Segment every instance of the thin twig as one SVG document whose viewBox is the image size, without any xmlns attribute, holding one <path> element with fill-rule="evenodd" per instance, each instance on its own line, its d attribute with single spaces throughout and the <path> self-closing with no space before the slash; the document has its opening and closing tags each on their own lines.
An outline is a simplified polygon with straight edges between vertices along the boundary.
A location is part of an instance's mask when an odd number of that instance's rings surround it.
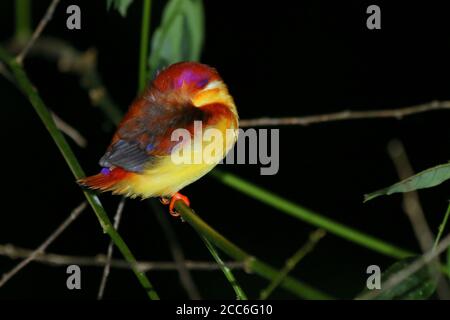
<svg viewBox="0 0 450 320">
<path fill-rule="evenodd" d="M 113 253 L 114 245 L 113 241 L 111 239 L 107 250 L 106 264 L 105 262 L 105 264 L 102 277 L 101 282 L 98 293 L 97 299 L 100 300 L 103 298 L 104 292 L 109 274 L 110 272 L 111 261 Z M 126 199 L 127 198 L 123 197 L 122 198 L 118 206 L 116 213 L 114 217 L 114 227 L 117 231 L 119 226 Z"/>
<path fill-rule="evenodd" d="M 0 288 L 15 275 L 37 257 L 44 252 L 51 243 L 83 212 L 87 204 L 84 200 L 80 205 L 77 206 L 57 229 L 37 248 L 27 256 L 27 257 L 8 272 L 3 274 L 2 278 L 0 280 Z"/>
<path fill-rule="evenodd" d="M 322 229 L 317 229 L 309 235 L 309 238 L 306 244 L 305 244 L 290 258 L 286 262 L 284 267 L 275 278 L 273 278 L 271 282 L 267 288 L 261 291 L 260 298 L 262 300 L 266 300 L 269 296 L 280 284 L 283 280 L 295 267 L 304 257 L 312 251 L 320 240 L 326 235 L 326 231 Z"/>
<path fill-rule="evenodd" d="M 201 299 L 201 297 L 198 289 L 194 282 L 191 274 L 186 266 L 184 253 L 177 236 L 173 229 L 171 224 L 168 220 L 167 213 L 163 212 L 158 204 L 156 199 L 151 199 L 150 202 L 152 210 L 158 221 L 165 235 L 173 258 L 177 266 L 177 270 L 179 275 L 180 281 L 182 285 L 186 291 L 190 299 L 199 300 Z"/>
<path fill-rule="evenodd" d="M 373 110 L 365 111 L 353 111 L 349 110 L 333 113 L 324 114 L 299 117 L 275 118 L 263 118 L 240 120 L 240 127 L 246 127 L 272 126 L 293 125 L 300 125 L 304 126 L 312 124 L 337 121 L 361 119 L 384 118 L 392 118 L 401 119 L 406 116 L 435 110 L 450 109 L 450 101 L 432 101 L 427 103 L 396 109 Z"/>
<path fill-rule="evenodd" d="M 423 252 L 427 252 L 432 247 L 434 236 L 426 220 L 423 209 L 421 205 L 417 191 L 413 191 L 408 193 L 403 193 L 403 209 L 409 219 L 414 231 L 416 237 Z M 388 153 L 395 167 L 401 181 L 415 174 L 414 172 L 403 145 L 401 141 L 397 140 L 391 140 L 388 145 Z"/>
<path fill-rule="evenodd" d="M 32 35 L 30 39 L 25 46 L 21 52 L 17 55 L 16 59 L 17 63 L 22 64 L 23 61 L 28 52 L 35 42 L 37 40 L 47 24 L 51 20 L 56 7 L 60 1 L 61 0 L 53 0 L 47 9 L 45 13 Z"/>
<path fill-rule="evenodd" d="M 96 256 L 74 256 L 51 253 L 40 253 L 35 257 L 34 262 L 37 262 L 51 266 L 60 266 L 76 264 L 80 266 L 97 267 L 104 267 L 107 261 L 107 257 L 101 254 Z M 146 261 L 137 261 L 137 267 L 141 272 L 156 271 L 177 271 L 178 267 L 176 263 L 167 261 L 156 262 Z M 33 250 L 23 248 L 8 244 L 0 244 L 0 256 L 4 256 L 11 259 L 26 258 L 32 254 Z M 215 271 L 220 270 L 220 266 L 215 263 L 207 261 L 199 261 L 185 260 L 185 267 L 191 270 L 204 271 Z M 112 268 L 123 269 L 131 269 L 130 265 L 127 261 L 120 259 L 111 259 L 110 265 Z M 224 263 L 230 269 L 245 269 L 245 264 L 241 262 L 229 261 Z"/>
<path fill-rule="evenodd" d="M 437 257 L 445 250 L 450 246 L 450 234 L 443 239 L 435 249 L 430 250 L 425 254 L 416 260 L 410 265 L 406 268 L 393 275 L 383 284 L 383 288 L 380 290 L 374 290 L 367 293 L 358 297 L 357 299 L 360 300 L 372 299 L 375 298 L 383 292 L 387 291 L 396 286 L 419 270 L 425 265 L 428 264 Z"/>
<path fill-rule="evenodd" d="M 51 114 L 55 123 L 58 128 L 59 129 L 72 139 L 79 147 L 84 148 L 87 146 L 87 141 L 77 130 L 62 119 L 53 111 L 51 111 Z"/>
</svg>

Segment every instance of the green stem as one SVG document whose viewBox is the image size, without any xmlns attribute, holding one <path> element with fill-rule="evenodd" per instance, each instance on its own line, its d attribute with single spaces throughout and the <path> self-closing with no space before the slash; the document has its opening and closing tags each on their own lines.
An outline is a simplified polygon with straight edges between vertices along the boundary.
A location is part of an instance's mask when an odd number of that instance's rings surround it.
<svg viewBox="0 0 450 320">
<path fill-rule="evenodd" d="M 399 259 L 414 255 L 413 253 L 388 243 L 382 240 L 349 227 L 298 205 L 251 183 L 240 178 L 232 174 L 223 172 L 216 169 L 210 174 L 215 178 L 224 184 L 233 188 L 266 204 L 296 218 L 304 221 L 350 241 L 388 256 Z"/>
<path fill-rule="evenodd" d="M 15 0 L 15 17 L 16 21 L 15 32 L 15 36 L 16 41 L 20 42 L 24 42 L 30 37 L 31 33 L 31 5 L 30 0 Z"/>
<path fill-rule="evenodd" d="M 220 234 L 206 223 L 188 207 L 181 201 L 176 201 L 175 206 L 176 210 L 181 214 L 182 218 L 186 221 L 198 232 L 218 248 L 237 261 L 245 263 L 246 269 L 250 272 L 254 272 L 264 278 L 271 280 L 275 278 L 278 275 L 279 271 L 267 264 L 252 256 L 238 247 Z M 332 297 L 289 276 L 288 276 L 283 279 L 280 286 L 302 298 L 313 299 L 333 299 Z"/>
<path fill-rule="evenodd" d="M 52 117 L 43 101 L 31 83 L 22 67 L 2 48 L 0 48 L 0 59 L 9 66 L 13 73 L 18 87 L 27 97 L 50 134 L 67 163 L 75 178 L 79 179 L 85 176 L 83 171 L 73 152 L 62 133 L 58 129 L 55 124 Z M 84 190 L 84 194 L 95 213 L 105 233 L 108 233 L 112 240 L 124 257 L 130 264 L 133 271 L 141 284 L 144 288 L 151 299 L 159 299 L 158 295 L 144 273 L 138 270 L 135 258 L 130 250 L 122 238 L 114 228 L 98 198 L 98 197 Z"/>
<path fill-rule="evenodd" d="M 205 237 L 200 234 L 200 235 L 206 246 L 217 263 L 220 267 L 226 278 L 229 282 L 234 290 L 238 300 L 247 300 L 247 297 L 245 293 L 242 289 L 239 284 L 236 280 L 233 274 L 230 269 L 226 266 L 220 257 L 217 251 L 209 240 Z"/>
<path fill-rule="evenodd" d="M 450 246 L 447 250 L 447 263 L 446 267 L 445 272 L 448 278 L 449 277 L 450 279 Z"/>
<path fill-rule="evenodd" d="M 450 215 L 450 202 L 449 205 L 445 214 L 442 222 L 439 227 L 438 232 L 438 234 L 434 242 L 432 249 L 432 251 L 434 251 L 439 243 L 440 240 L 442 236 L 449 217 Z M 447 250 L 447 262 L 446 266 L 442 265 L 440 265 L 440 269 L 442 273 L 443 273 L 448 277 L 450 278 L 450 246 Z"/>
<path fill-rule="evenodd" d="M 450 203 L 449 205 L 443 219 L 443 220 L 439 227 L 438 232 L 438 234 L 435 240 L 432 250 L 434 251 L 440 240 L 442 236 L 446 225 L 450 214 Z"/>
<path fill-rule="evenodd" d="M 147 83 L 148 69 L 148 61 L 149 39 L 150 20 L 151 8 L 151 0 L 143 0 L 142 18 L 141 31 L 140 48 L 139 67 L 139 71 L 138 94 L 143 92 L 145 88 Z"/>
<path fill-rule="evenodd" d="M 319 229 L 314 232 L 310 234 L 308 242 L 299 249 L 292 257 L 287 260 L 283 269 L 279 273 L 272 281 L 266 289 L 261 292 L 260 299 L 265 301 L 273 291 L 279 286 L 282 281 L 295 267 L 305 256 L 313 250 L 320 239 L 326 234 L 323 229 Z"/>
</svg>

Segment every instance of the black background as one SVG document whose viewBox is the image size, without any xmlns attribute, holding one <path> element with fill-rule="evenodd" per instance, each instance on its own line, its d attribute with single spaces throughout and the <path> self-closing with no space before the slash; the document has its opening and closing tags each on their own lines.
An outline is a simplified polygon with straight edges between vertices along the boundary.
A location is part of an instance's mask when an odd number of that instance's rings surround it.
<svg viewBox="0 0 450 320">
<path fill-rule="evenodd" d="M 241 118 L 296 116 L 333 112 L 345 109 L 361 110 L 404 107 L 437 99 L 449 99 L 450 21 L 444 7 L 428 2 L 305 1 L 251 2 L 235 1 L 205 1 L 206 21 L 206 38 L 202 61 L 217 68 L 234 96 Z M 388 185 L 399 180 L 386 151 L 386 145 L 394 137 L 403 141 L 416 171 L 449 161 L 449 112 L 437 111 L 401 119 L 363 120 L 312 125 L 308 127 L 281 127 L 280 170 L 276 176 L 260 176 L 257 165 L 226 165 L 221 167 L 333 219 L 411 250 L 419 250 L 408 220 L 402 211 L 400 195 L 383 198 L 362 204 L 363 194 Z M 83 198 L 65 162 L 29 103 L 10 83 L 0 77 L 1 117 L 2 201 L 0 213 L 0 241 L 32 249 L 42 242 Z M 64 38 L 80 50 L 95 47 L 99 54 L 99 70 L 113 98 L 124 110 L 136 95 L 141 11 L 141 2 L 135 0 L 126 19 L 106 10 L 106 1 L 62 1 L 44 34 Z M 313 227 L 227 188 L 211 178 L 205 177 L 184 190 L 198 214 L 225 236 L 246 250 L 278 267 L 304 243 Z M 105 121 L 102 113 L 91 105 L 76 76 L 61 74 L 55 65 L 40 59 L 27 59 L 25 66 L 33 82 L 49 107 L 80 131 L 90 142 L 85 151 L 72 144 L 85 171 L 90 174 L 98 171 L 97 160 L 103 153 L 112 135 L 103 129 Z M 332 235 L 327 235 L 318 246 L 292 273 L 295 277 L 339 298 L 351 298 L 365 286 L 367 265 L 377 264 L 383 269 L 395 261 Z M 41 298 L 94 299 L 100 282 L 102 268 L 82 267 L 82 291 L 67 291 L 65 268 L 33 263 L 0 289 L 0 298 Z M 161 261 L 172 260 L 162 229 L 147 202 L 127 201 L 120 232 L 138 259 Z M 89 209 L 50 247 L 49 251 L 77 255 L 93 255 L 107 251 L 108 237 L 103 235 L 93 212 Z M 105 298 L 146 298 L 132 272 L 113 269 L 106 290 Z M 419 193 L 432 230 L 436 231 L 448 203 L 448 183 Z M 235 297 L 221 272 L 193 272 L 203 297 L 226 299 Z M 210 254 L 188 224 L 170 219 L 188 259 L 211 260 Z M 186 298 L 176 272 L 155 271 L 147 274 L 162 298 Z M 0 6 L 0 42 L 7 43 L 14 31 L 14 1 L 1 1 Z M 267 282 L 257 276 L 236 272 L 239 281 L 250 297 L 256 297 Z M 78 2 L 82 11 L 82 30 L 72 31 L 65 28 L 66 6 Z M 378 3 L 382 12 L 382 30 L 366 29 L 366 7 Z M 164 1 L 153 1 L 151 31 L 158 26 Z M 36 24 L 44 13 L 49 1 L 33 1 L 33 19 Z M 120 198 L 102 194 L 101 198 L 111 217 Z M 18 262 L 0 256 L 0 272 L 6 272 Z M 280 288 L 273 294 L 273 298 L 295 298 Z"/>
</svg>

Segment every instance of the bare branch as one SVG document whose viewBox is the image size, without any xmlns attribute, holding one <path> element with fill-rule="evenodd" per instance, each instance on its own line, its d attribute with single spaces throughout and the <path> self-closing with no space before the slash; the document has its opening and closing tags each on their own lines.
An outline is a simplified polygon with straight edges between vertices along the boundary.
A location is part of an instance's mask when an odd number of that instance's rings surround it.
<svg viewBox="0 0 450 320">
<path fill-rule="evenodd" d="M 33 261 L 52 266 L 62 266 L 76 264 L 81 266 L 100 267 L 104 267 L 107 261 L 107 257 L 104 255 L 90 256 L 73 256 L 50 253 L 39 253 Z M 138 261 L 137 264 L 138 269 L 143 272 L 154 271 L 174 271 L 178 270 L 177 264 L 173 262 L 162 262 Z M 0 256 L 4 256 L 13 259 L 22 258 L 26 258 L 35 251 L 8 244 L 0 245 Z M 221 269 L 215 262 L 185 260 L 185 265 L 189 270 L 208 271 L 216 271 Z M 131 269 L 130 265 L 127 261 L 118 259 L 111 259 L 110 267 L 120 269 Z M 246 263 L 230 261 L 224 264 L 231 269 L 244 269 Z"/>
<path fill-rule="evenodd" d="M 56 61 L 61 72 L 73 72 L 79 75 L 81 80 L 81 85 L 87 90 L 93 106 L 99 106 L 113 123 L 117 124 L 123 116 L 120 109 L 112 100 L 108 92 L 104 86 L 96 66 L 96 53 L 94 49 L 90 49 L 85 52 L 81 52 L 74 48 L 68 43 L 58 39 L 54 39 L 47 37 L 41 37 L 30 51 L 30 52 Z M 338 121 L 362 119 L 390 118 L 401 119 L 404 117 L 420 113 L 438 110 L 446 110 L 450 109 L 450 101 L 433 101 L 426 103 L 403 108 L 362 111 L 354 111 L 348 110 L 334 113 L 297 117 L 275 118 L 270 117 L 251 119 L 240 119 L 240 127 L 280 126 L 289 125 L 297 125 L 306 126 L 312 124 Z M 17 50 L 21 48 L 20 43 L 10 43 L 10 50 Z"/>
<path fill-rule="evenodd" d="M 410 221 L 417 239 L 423 252 L 426 252 L 432 248 L 434 236 L 426 220 L 423 209 L 421 205 L 417 191 L 411 191 L 413 192 L 403 193 L 403 208 Z M 410 163 L 403 145 L 400 140 L 391 140 L 388 145 L 388 153 L 396 168 L 400 180 L 403 180 L 415 174 Z"/>
<path fill-rule="evenodd" d="M 77 130 L 62 119 L 58 116 L 55 112 L 51 111 L 52 116 L 55 123 L 59 130 L 63 132 L 75 142 L 79 147 L 84 148 L 87 146 L 87 141 Z"/>
<path fill-rule="evenodd" d="M 51 20 L 56 7 L 60 1 L 61 0 L 53 0 L 47 9 L 45 13 L 32 35 L 30 39 L 25 46 L 21 52 L 17 55 L 16 60 L 21 65 L 23 61 L 28 52 L 40 35 L 50 20 Z"/>
<path fill-rule="evenodd" d="M 278 126 L 287 125 L 299 125 L 304 126 L 312 124 L 337 121 L 362 119 L 385 118 L 390 118 L 401 119 L 406 116 L 436 110 L 450 109 L 450 101 L 431 101 L 431 102 L 403 108 L 395 109 L 372 110 L 366 111 L 353 111 L 349 110 L 333 113 L 300 117 L 274 118 L 263 118 L 240 120 L 240 127 Z"/>
<path fill-rule="evenodd" d="M 47 248 L 67 227 L 83 212 L 86 207 L 87 203 L 84 201 L 77 207 L 72 211 L 68 217 L 39 247 L 26 256 L 26 258 L 18 264 L 18 265 L 8 272 L 3 274 L 2 278 L 0 280 L 0 288 L 15 275 L 32 261 L 36 259 L 39 255 L 43 253 Z"/>
<path fill-rule="evenodd" d="M 113 252 L 114 244 L 111 239 L 108 247 L 107 252 L 106 262 L 104 268 L 100 286 L 99 289 L 97 299 L 100 300 L 103 298 L 104 291 L 109 274 L 110 270 L 112 256 Z M 123 197 L 122 198 L 118 206 L 114 219 L 114 227 L 117 231 L 119 226 L 126 199 L 127 198 Z"/>
</svg>

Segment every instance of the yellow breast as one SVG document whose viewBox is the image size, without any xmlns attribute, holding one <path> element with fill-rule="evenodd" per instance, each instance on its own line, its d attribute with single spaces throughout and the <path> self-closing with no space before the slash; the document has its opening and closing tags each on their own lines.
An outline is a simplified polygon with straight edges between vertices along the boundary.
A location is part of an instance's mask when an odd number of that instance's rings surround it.
<svg viewBox="0 0 450 320">
<path fill-rule="evenodd" d="M 238 117 L 235 105 L 233 99 L 229 94 L 226 85 L 221 81 L 213 81 L 195 95 L 192 99 L 192 103 L 196 106 L 200 108 L 205 105 L 216 103 L 226 105 L 233 115 L 233 122 L 228 118 L 221 119 L 213 125 L 203 127 L 200 123 L 200 130 L 194 128 L 194 136 L 190 141 L 177 145 L 183 153 L 173 150 L 171 156 L 165 156 L 160 158 L 157 164 L 145 170 L 143 174 L 138 174 L 134 176 L 129 183 L 127 192 L 130 197 L 140 197 L 145 198 L 159 196 L 169 197 L 206 174 L 211 170 L 222 160 L 237 141 Z M 180 157 L 185 160 L 180 162 Z"/>
</svg>

